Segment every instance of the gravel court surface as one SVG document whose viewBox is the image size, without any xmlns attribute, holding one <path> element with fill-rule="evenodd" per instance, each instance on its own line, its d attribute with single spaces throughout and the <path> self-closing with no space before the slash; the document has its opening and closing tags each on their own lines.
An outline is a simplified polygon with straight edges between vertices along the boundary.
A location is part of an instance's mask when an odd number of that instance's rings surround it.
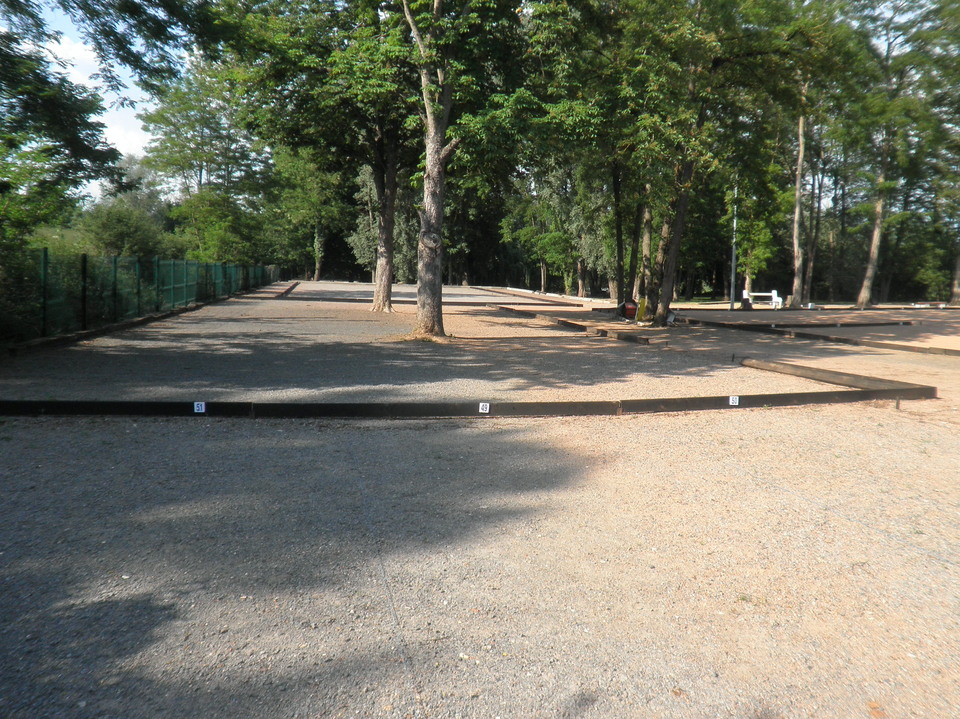
<svg viewBox="0 0 960 719">
<path fill-rule="evenodd" d="M 0 715 L 15 717 L 622 717 L 770 719 L 777 717 L 953 717 L 960 700 L 959 441 L 955 424 L 886 403 L 575 419 L 367 422 L 56 418 L 0 420 L 0 470 L 6 491 L 0 517 Z M 449 343 L 400 343 L 436 350 L 468 344 L 476 351 L 508 328 L 518 354 L 528 342 L 561 342 L 557 355 L 618 344 L 466 308 L 446 313 Z M 742 339 L 682 332 L 670 336 L 685 366 L 716 362 Z M 343 338 L 384 333 L 360 322 L 371 314 L 359 306 L 356 323 L 316 322 L 312 330 Z M 224 326 L 249 328 L 256 297 L 248 303 L 230 301 Z M 265 328 L 296 318 L 285 308 L 259 322 Z M 816 349 L 790 343 L 787 354 L 815 360 Z M 400 311 L 384 320 L 402 332 L 411 319 Z M 252 353 L 243 334 L 226 354 Z M 263 371 L 239 372 L 234 381 L 263 379 Z"/>
<path fill-rule="evenodd" d="M 957 668 L 960 607 L 956 473 L 960 456 L 954 432 L 875 406 L 833 406 L 612 418 L 365 423 L 225 420 L 19 419 L 0 424 L 4 477 L 1 711 L 10 717 L 732 717 L 950 717 L 960 698 Z"/>
<path fill-rule="evenodd" d="M 830 386 L 738 366 L 725 352 L 698 356 L 643 347 L 562 329 L 544 322 L 520 318 L 484 305 L 502 296 L 471 289 L 448 288 L 454 304 L 445 310 L 445 327 L 452 337 L 439 343 L 406 340 L 414 321 L 415 305 L 398 303 L 394 314 L 372 314 L 365 303 L 331 302 L 331 283 L 305 283 L 286 299 L 274 300 L 269 292 L 255 293 L 147 325 L 53 351 L 31 352 L 0 363 L 0 395 L 5 399 L 241 401 L 277 402 L 500 401 L 607 400 L 824 390 Z M 346 283 L 347 296 L 361 291 Z"/>
</svg>

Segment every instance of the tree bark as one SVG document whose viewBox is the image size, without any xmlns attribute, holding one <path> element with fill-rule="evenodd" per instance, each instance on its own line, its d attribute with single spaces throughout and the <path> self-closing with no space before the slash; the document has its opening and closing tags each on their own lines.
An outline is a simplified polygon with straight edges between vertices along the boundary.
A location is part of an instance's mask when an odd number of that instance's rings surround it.
<svg viewBox="0 0 960 719">
<path fill-rule="evenodd" d="M 665 253 L 662 284 L 660 290 L 660 299 L 653 322 L 655 326 L 666 326 L 669 315 L 670 304 L 674 296 L 675 286 L 675 280 L 680 246 L 685 226 L 685 222 L 690 200 L 690 184 L 694 171 L 694 163 L 693 159 L 686 159 L 679 169 L 677 186 L 679 190 L 670 227 L 668 247 Z"/>
<path fill-rule="evenodd" d="M 812 291 L 813 273 L 820 231 L 822 195 L 824 180 L 822 175 L 813 179 L 817 187 L 816 191 L 811 193 L 812 197 L 812 206 L 810 216 L 810 226 L 808 231 L 806 255 L 802 296 L 802 305 L 812 301 Z"/>
<path fill-rule="evenodd" d="M 614 161 L 612 168 L 612 177 L 614 201 L 615 247 L 615 269 L 614 282 L 611 288 L 611 295 L 616 288 L 616 301 L 620 303 L 624 298 L 624 248 L 623 225 L 622 188 L 622 173 L 618 162 Z"/>
<path fill-rule="evenodd" d="M 649 198 L 651 190 L 651 185 L 647 184 L 645 190 L 648 199 L 644 202 L 643 213 L 643 225 L 641 245 L 642 261 L 640 276 L 642 281 L 643 293 L 645 297 L 648 293 L 648 289 L 652 281 L 651 255 L 652 249 L 652 212 L 650 207 Z"/>
<path fill-rule="evenodd" d="M 666 260 L 666 253 L 670 243 L 670 211 L 668 212 L 661 227 L 660 240 L 652 272 L 651 280 L 648 285 L 646 295 L 647 299 L 644 318 L 651 321 L 657 313 L 660 301 L 660 291 L 664 275 L 664 267 Z M 671 204 L 671 211 L 675 205 Z"/>
<path fill-rule="evenodd" d="M 540 289 L 541 293 L 546 293 L 547 291 L 548 269 L 546 261 L 542 258 L 540 261 Z"/>
<path fill-rule="evenodd" d="M 578 257 L 576 263 L 576 270 L 578 287 L 577 292 L 578 297 L 586 297 L 586 271 L 585 262 L 582 257 Z"/>
<path fill-rule="evenodd" d="M 795 173 L 795 191 L 794 212 L 792 232 L 793 250 L 793 266 L 794 272 L 790 307 L 797 308 L 802 307 L 803 291 L 804 255 L 801 234 L 803 175 L 805 148 L 805 125 L 806 119 L 804 107 L 807 87 L 805 82 L 801 88 L 801 110 L 798 122 L 798 146 L 797 161 Z"/>
<path fill-rule="evenodd" d="M 631 234 L 631 248 L 628 273 L 628 279 L 626 286 L 630 288 L 629 299 L 633 300 L 638 297 L 638 271 L 640 246 L 643 224 L 643 216 L 644 204 L 642 203 L 637 206 Z"/>
<path fill-rule="evenodd" d="M 320 279 L 325 250 L 325 239 L 321 222 L 317 221 L 314 227 L 314 240 L 313 244 L 314 254 L 314 264 L 313 281 L 319 281 Z"/>
<path fill-rule="evenodd" d="M 433 25 L 427 33 L 423 34 L 413 15 L 408 0 L 402 0 L 403 11 L 419 56 L 418 68 L 421 84 L 421 116 L 424 126 L 424 156 L 423 207 L 419 212 L 421 225 L 418 247 L 417 319 L 414 334 L 443 337 L 442 297 L 443 221 L 446 165 L 458 144 L 457 139 L 447 143 L 446 136 L 453 103 L 453 82 L 443 61 L 434 47 L 437 32 L 442 32 L 443 0 L 434 0 L 432 12 Z"/>
<path fill-rule="evenodd" d="M 426 158 L 424 180 L 423 208 L 419 212 L 421 224 L 418 247 L 418 283 L 417 292 L 418 304 L 415 334 L 444 336 L 442 310 L 442 267 L 443 245 L 442 234 L 445 181 L 445 162 L 442 157 L 442 147 L 445 131 L 437 127 L 437 122 L 429 123 L 426 139 Z"/>
<path fill-rule="evenodd" d="M 856 303 L 857 309 L 863 309 L 871 305 L 873 283 L 877 272 L 880 245 L 883 233 L 884 207 L 886 191 L 884 187 L 885 179 L 885 172 L 882 168 L 877 181 L 877 193 L 874 210 L 875 214 L 874 222 L 866 269 L 862 285 Z"/>
<path fill-rule="evenodd" d="M 378 158 L 373 173 L 379 208 L 378 217 L 378 237 L 374 295 L 371 310 L 377 312 L 392 312 L 392 286 L 394 270 L 394 235 L 397 188 L 397 150 L 395 142 L 384 140 L 378 147 Z"/>
</svg>

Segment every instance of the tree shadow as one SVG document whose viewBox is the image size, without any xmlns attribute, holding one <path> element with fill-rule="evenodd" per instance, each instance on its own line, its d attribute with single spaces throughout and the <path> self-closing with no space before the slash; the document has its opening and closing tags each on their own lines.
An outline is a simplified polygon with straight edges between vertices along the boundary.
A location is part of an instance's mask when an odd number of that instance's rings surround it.
<svg viewBox="0 0 960 719">
<path fill-rule="evenodd" d="M 579 479 L 577 456 L 540 448 L 534 430 L 517 426 L 482 432 L 469 423 L 376 423 L 361 425 L 256 421 L 111 420 L 19 420 L 0 424 L 0 439 L 17 450 L 1 460 L 9 499 L 0 511 L 3 591 L 0 595 L 0 714 L 12 717 L 164 716 L 251 717 L 294 715 L 310 706 L 309 716 L 332 716 L 341 705 L 379 710 L 389 700 L 384 687 L 409 683 L 410 664 L 424 666 L 436 652 L 435 637 L 396 625 L 382 563 L 401 556 L 422 563 L 425 576 L 475 535 L 549 511 L 549 494 Z M 415 712 L 413 690 L 402 701 Z"/>
<path fill-rule="evenodd" d="M 107 340 L 14 358 L 0 365 L 0 394 L 5 399 L 37 399 L 322 402 L 512 401 L 518 393 L 526 393 L 525 399 L 616 399 L 713 394 L 711 381 L 738 368 L 736 357 L 775 347 L 777 359 L 803 358 L 808 348 L 766 336 L 733 337 L 733 331 L 698 328 L 672 328 L 647 334 L 670 347 L 634 345 L 540 323 L 519 322 L 494 309 L 473 309 L 471 330 L 438 342 L 403 341 L 406 317 L 381 317 L 368 312 L 327 312 L 314 317 L 191 316 L 122 333 Z M 681 392 L 671 379 L 704 380 L 701 391 L 689 383 Z M 847 349 L 816 347 L 817 356 Z"/>
</svg>

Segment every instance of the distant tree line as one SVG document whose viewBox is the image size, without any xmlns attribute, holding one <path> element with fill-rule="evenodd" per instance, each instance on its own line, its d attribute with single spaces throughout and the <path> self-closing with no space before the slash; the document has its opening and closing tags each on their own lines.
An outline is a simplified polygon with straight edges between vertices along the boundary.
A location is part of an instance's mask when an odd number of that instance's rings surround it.
<svg viewBox="0 0 960 719">
<path fill-rule="evenodd" d="M 120 158 L 103 142 L 97 95 L 70 82 L 35 48 L 50 34 L 26 4 L 0 0 L 9 29 L 0 33 L 0 251 L 8 284 L 19 248 L 38 243 L 213 261 L 276 263 L 301 276 L 371 277 L 377 283 L 373 309 L 389 311 L 391 281 L 419 282 L 417 331 L 442 334 L 442 283 L 519 284 L 546 291 L 644 298 L 648 318 L 663 324 L 672 301 L 751 290 L 778 289 L 796 307 L 811 301 L 876 302 L 918 300 L 960 302 L 960 9 L 950 0 L 804 2 L 800 0 L 515 0 L 285 1 L 185 3 L 171 16 L 168 2 L 63 4 L 98 41 L 110 83 L 112 62 L 129 65 L 157 102 L 141 119 L 155 138 L 142 158 Z M 76 189 L 97 176 L 109 180 L 99 201 L 79 203 Z M 730 277 L 734 213 L 738 219 L 735 275 Z M 146 50 L 131 53 L 131 36 Z"/>
</svg>

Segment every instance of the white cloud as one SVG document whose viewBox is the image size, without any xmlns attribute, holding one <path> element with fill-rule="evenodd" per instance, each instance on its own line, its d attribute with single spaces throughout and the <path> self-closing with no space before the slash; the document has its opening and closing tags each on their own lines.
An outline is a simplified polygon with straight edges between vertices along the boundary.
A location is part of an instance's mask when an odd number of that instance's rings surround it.
<svg viewBox="0 0 960 719">
<path fill-rule="evenodd" d="M 98 60 L 93 50 L 82 42 L 63 34 L 57 42 L 49 43 L 46 48 L 47 52 L 53 57 L 64 62 L 67 66 L 62 68 L 69 80 L 74 83 L 84 85 L 93 89 L 99 88 L 92 76 L 98 71 Z"/>
<path fill-rule="evenodd" d="M 99 70 L 98 60 L 93 49 L 81 41 L 65 33 L 57 43 L 51 43 L 46 49 L 50 55 L 66 65 L 61 69 L 70 81 L 96 91 L 103 97 L 106 111 L 97 118 L 105 125 L 105 135 L 109 143 L 125 154 L 143 155 L 145 146 L 151 138 L 142 128 L 141 123 L 136 114 L 144 109 L 148 104 L 144 96 L 133 83 L 129 75 L 121 68 L 119 72 L 121 78 L 127 86 L 123 96 L 138 103 L 136 108 L 120 105 L 120 97 L 102 87 L 95 77 Z"/>
</svg>

